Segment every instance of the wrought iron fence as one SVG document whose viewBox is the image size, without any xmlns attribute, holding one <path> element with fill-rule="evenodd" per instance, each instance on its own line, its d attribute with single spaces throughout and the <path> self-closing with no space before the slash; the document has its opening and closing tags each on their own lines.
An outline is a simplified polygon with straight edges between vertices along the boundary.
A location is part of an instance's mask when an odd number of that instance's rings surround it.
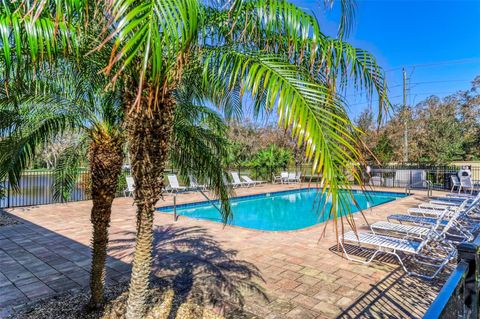
<svg viewBox="0 0 480 319">
<path fill-rule="evenodd" d="M 23 173 L 18 185 L 18 189 L 14 189 L 10 184 L 8 180 L 1 182 L 1 186 L 4 196 L 0 200 L 0 207 L 2 208 L 48 204 L 60 202 L 64 202 L 64 200 L 55 200 L 53 194 L 53 183 L 54 179 L 52 171 L 43 170 L 45 171 L 27 171 Z M 88 172 L 83 172 L 79 175 L 74 188 L 66 202 L 74 201 L 78 201 L 90 199 L 90 181 Z"/>
<path fill-rule="evenodd" d="M 479 318 L 480 294 L 479 278 L 480 268 L 480 235 L 472 242 L 462 243 L 458 246 L 458 264 L 449 278 L 444 285 L 440 292 L 423 317 L 425 319 L 446 319 L 455 318 L 470 319 Z"/>
<path fill-rule="evenodd" d="M 391 165 L 380 167 L 372 167 L 368 183 L 374 186 L 397 187 L 405 188 L 409 185 L 413 185 L 418 188 L 427 188 L 426 183 L 422 183 L 422 181 L 428 182 L 434 190 L 451 190 L 453 186 L 451 176 L 456 176 L 461 168 L 457 166 L 432 166 L 417 164 L 410 164 L 408 165 Z M 480 167 L 478 166 L 470 167 L 472 179 L 475 181 L 480 181 Z"/>
<path fill-rule="evenodd" d="M 408 165 L 394 165 L 379 167 L 372 167 L 370 175 L 365 175 L 364 182 L 374 186 L 397 187 L 404 188 L 408 185 L 416 185 L 411 188 L 427 188 L 423 183 L 415 183 L 423 180 L 427 181 L 434 189 L 441 190 L 449 190 L 452 186 L 450 176 L 458 174 L 459 166 L 429 166 L 417 164 L 410 164 Z M 0 189 L 3 190 L 4 196 L 0 198 L 0 208 L 49 204 L 59 202 L 53 198 L 53 171 L 28 171 L 23 174 L 20 183 L 18 191 L 14 190 L 7 181 L 0 182 Z M 85 171 L 79 176 L 74 190 L 67 201 L 78 201 L 90 199 L 90 193 L 89 174 Z M 274 176 L 279 174 L 280 172 L 271 171 L 266 173 L 254 168 L 242 167 L 232 167 L 230 171 L 236 171 L 243 175 L 249 175 L 256 179 L 270 180 L 269 176 Z M 302 172 L 302 180 L 307 181 L 314 181 L 319 178 L 316 174 L 311 174 L 311 165 L 303 165 L 301 166 L 291 166 L 283 168 L 280 170 L 292 172 Z M 475 166 L 471 168 L 473 180 L 480 180 L 480 166 Z M 166 173 L 178 173 L 178 170 L 174 168 L 167 168 Z M 187 186 L 190 181 L 183 181 Z"/>
</svg>

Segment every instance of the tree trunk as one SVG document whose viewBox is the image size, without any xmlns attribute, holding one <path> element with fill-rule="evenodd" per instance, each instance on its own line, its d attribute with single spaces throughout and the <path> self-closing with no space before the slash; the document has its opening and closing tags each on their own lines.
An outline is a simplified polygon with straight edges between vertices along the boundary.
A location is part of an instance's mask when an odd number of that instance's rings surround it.
<svg viewBox="0 0 480 319">
<path fill-rule="evenodd" d="M 150 112 L 146 110 L 146 105 L 142 105 L 139 109 L 129 110 L 126 121 L 131 162 L 131 170 L 135 185 L 134 197 L 137 208 L 136 240 L 132 272 L 127 303 L 126 319 L 140 319 L 145 311 L 146 299 L 148 295 L 149 282 L 152 265 L 153 218 L 154 206 L 160 198 L 163 185 L 163 178 L 173 120 L 173 111 L 174 101 L 172 96 L 168 95 L 160 104 L 158 108 Z"/>
<path fill-rule="evenodd" d="M 89 304 L 90 308 L 98 308 L 102 306 L 104 299 L 105 265 L 108 241 L 108 229 L 110 221 L 112 204 L 116 191 L 118 179 L 121 172 L 123 161 L 122 138 L 118 136 L 111 137 L 106 134 L 97 133 L 93 141 L 90 146 L 90 152 L 89 157 L 91 169 L 91 176 L 92 184 L 91 189 L 93 204 L 91 212 L 91 220 L 93 227 L 91 275 L 90 280 L 91 298 Z"/>
</svg>

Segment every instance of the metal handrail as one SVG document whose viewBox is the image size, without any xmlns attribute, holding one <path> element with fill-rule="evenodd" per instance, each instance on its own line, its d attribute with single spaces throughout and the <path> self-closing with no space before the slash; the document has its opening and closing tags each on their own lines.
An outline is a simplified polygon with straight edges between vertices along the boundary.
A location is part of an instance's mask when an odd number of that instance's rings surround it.
<svg viewBox="0 0 480 319">
<path fill-rule="evenodd" d="M 461 260 L 449 278 L 444 285 L 434 301 L 432 303 L 423 317 L 423 319 L 437 319 L 442 317 L 446 310 L 448 304 L 454 295 L 456 290 L 465 278 L 466 275 L 469 269 L 469 265 L 465 260 Z"/>
<path fill-rule="evenodd" d="M 405 194 L 410 195 L 411 193 L 412 187 L 415 186 L 422 185 L 422 187 L 425 183 L 427 186 L 427 197 L 431 197 L 432 196 L 433 188 L 433 184 L 431 181 L 427 180 L 422 180 L 417 182 L 408 184 L 405 188 Z"/>
<path fill-rule="evenodd" d="M 203 191 L 201 188 L 197 187 L 198 188 L 194 188 L 194 189 L 202 194 L 207 200 L 210 204 L 218 210 L 221 215 L 222 213 L 222 212 L 220 208 L 216 205 L 214 201 L 209 198 Z M 175 223 L 177 221 L 179 216 L 177 215 L 176 208 L 177 207 L 176 198 L 177 193 L 174 194 L 173 203 L 173 210 L 174 214 L 173 215 Z"/>
</svg>

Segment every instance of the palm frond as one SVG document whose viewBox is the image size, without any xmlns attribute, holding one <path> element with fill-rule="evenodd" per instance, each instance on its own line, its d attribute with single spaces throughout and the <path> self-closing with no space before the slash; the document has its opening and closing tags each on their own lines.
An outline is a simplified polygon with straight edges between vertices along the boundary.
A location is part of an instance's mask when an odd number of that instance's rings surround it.
<svg viewBox="0 0 480 319">
<path fill-rule="evenodd" d="M 379 121 L 390 105 L 387 95 L 387 86 L 383 70 L 372 55 L 366 51 L 354 47 L 340 38 L 336 39 L 330 38 L 321 32 L 321 26 L 314 15 L 285 0 L 262 0 L 258 1 L 245 1 L 240 8 L 242 14 L 237 15 L 229 21 L 234 26 L 229 29 L 215 26 L 225 20 L 225 11 L 210 9 L 206 11 L 207 18 L 205 20 L 207 32 L 204 37 L 203 42 L 206 47 L 211 43 L 223 43 L 244 51 L 251 51 L 255 48 L 259 48 L 264 52 L 281 56 L 289 62 L 306 68 L 317 81 L 328 83 L 332 88 L 338 85 L 342 88 L 351 83 L 355 89 L 366 90 L 368 94 L 376 93 L 380 96 L 379 111 Z M 354 13 L 354 3 L 349 0 L 342 0 L 342 18 L 345 23 L 341 27 L 345 32 L 349 27 L 347 21 L 351 20 Z M 332 1 L 326 0 L 326 5 Z"/>
<path fill-rule="evenodd" d="M 355 168 L 362 160 L 358 143 L 358 132 L 346 113 L 344 102 L 330 90 L 328 86 L 317 82 L 310 75 L 308 71 L 284 61 L 276 56 L 254 55 L 236 51 L 211 49 L 205 58 L 204 85 L 210 86 L 213 94 L 221 93 L 223 87 L 233 87 L 239 83 L 246 90 L 250 91 L 254 97 L 259 90 L 265 91 L 265 109 L 270 110 L 276 109 L 279 117 L 279 125 L 291 129 L 293 135 L 297 138 L 299 145 L 304 144 L 306 148 L 306 156 L 313 164 L 314 171 L 322 175 L 323 189 L 332 199 L 332 207 L 337 208 L 351 193 L 338 192 L 340 188 L 349 188 L 348 174 L 360 182 L 360 176 Z M 337 218 L 340 211 L 335 211 L 335 221 Z"/>
<path fill-rule="evenodd" d="M 15 190 L 18 187 L 22 171 L 29 167 L 38 149 L 44 145 L 48 144 L 54 137 L 64 132 L 69 128 L 75 127 L 75 119 L 63 114 L 57 114 L 51 115 L 43 114 L 43 118 L 37 118 L 33 121 L 31 118 L 23 120 L 23 125 L 17 126 L 14 132 L 0 141 L 0 176 L 8 176 L 10 183 Z"/>
<path fill-rule="evenodd" d="M 354 23 L 355 13 L 356 9 L 356 5 L 355 1 L 351 0 L 340 0 L 341 12 L 340 20 L 337 35 L 340 39 L 348 37 L 350 33 Z M 324 0 L 324 5 L 327 7 L 332 7 L 336 0 Z"/>
<path fill-rule="evenodd" d="M 75 188 L 79 176 L 81 172 L 81 164 L 86 158 L 86 152 L 85 143 L 85 139 L 82 139 L 78 144 L 67 147 L 60 155 L 54 171 L 54 178 L 52 186 L 54 200 L 68 201 Z"/>
<path fill-rule="evenodd" d="M 224 223 L 232 218 L 231 210 L 229 199 L 231 192 L 230 186 L 226 183 L 228 179 L 228 175 L 224 165 L 224 161 L 227 156 L 227 151 L 226 128 L 219 115 L 212 110 L 205 106 L 192 103 L 191 97 L 185 90 L 177 90 L 176 94 L 177 100 L 170 153 L 170 159 L 173 165 L 179 168 L 182 176 L 186 179 L 191 174 L 208 186 L 221 203 L 221 212 Z"/>
<path fill-rule="evenodd" d="M 141 94 L 147 82 L 157 91 L 169 75 L 173 63 L 178 68 L 182 67 L 177 63 L 182 53 L 196 37 L 198 31 L 197 27 L 200 17 L 200 3 L 196 0 L 151 0 L 145 1 L 113 0 L 111 7 L 112 18 L 111 23 L 113 31 L 107 38 L 104 44 L 113 38 L 114 44 L 110 61 L 106 69 L 108 74 L 113 67 L 118 65 L 118 71 L 113 79 L 117 78 L 123 70 L 133 64 L 138 66 L 138 83 L 137 98 L 134 106 L 138 106 Z"/>
</svg>

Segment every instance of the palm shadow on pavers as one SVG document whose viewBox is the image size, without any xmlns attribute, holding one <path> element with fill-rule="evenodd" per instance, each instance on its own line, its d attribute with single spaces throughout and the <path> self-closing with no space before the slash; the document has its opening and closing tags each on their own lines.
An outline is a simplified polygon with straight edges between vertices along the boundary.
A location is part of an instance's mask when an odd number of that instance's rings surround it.
<svg viewBox="0 0 480 319">
<path fill-rule="evenodd" d="M 377 284 L 371 284 L 369 289 L 342 312 L 337 318 L 345 319 L 354 318 L 422 318 L 428 308 L 435 298 L 448 277 L 450 271 L 444 270 L 434 280 L 428 280 L 415 276 L 406 274 L 396 258 L 388 254 L 383 253 L 376 256 L 371 265 L 379 266 L 384 264 L 388 267 L 393 267 L 391 271 L 382 279 Z M 372 250 L 364 249 L 354 245 L 345 245 L 348 254 L 360 259 L 367 259 L 371 257 Z M 335 245 L 329 249 L 336 254 L 340 255 L 344 252 Z M 405 259 L 407 267 L 416 267 L 415 262 L 410 258 Z M 351 263 L 353 267 L 365 267 L 365 265 L 345 259 L 345 262 Z"/>
<path fill-rule="evenodd" d="M 91 248 L 74 240 L 18 217 L 14 217 L 22 223 L 0 227 L 0 312 L 8 312 L 13 308 L 18 309 L 27 304 L 30 305 L 38 301 L 67 293 L 88 289 L 91 258 Z M 129 278 L 130 265 L 118 259 L 108 256 L 107 261 L 107 267 L 106 278 L 107 284 L 122 282 Z"/>
<path fill-rule="evenodd" d="M 153 262 L 154 274 L 163 281 L 162 285 L 173 288 L 176 301 L 170 312 L 169 318 L 174 318 L 179 307 L 188 297 L 201 304 L 208 304 L 228 314 L 235 313 L 243 308 L 246 298 L 250 299 L 254 295 L 257 299 L 267 301 L 267 297 L 262 287 L 263 279 L 258 268 L 253 264 L 236 258 L 237 250 L 223 249 L 221 244 L 208 234 L 206 229 L 198 226 L 186 227 L 156 226 L 154 230 L 154 254 Z M 110 250 L 133 254 L 132 250 L 127 249 L 132 246 L 134 237 L 132 232 L 126 232 L 119 237 L 127 239 L 115 240 L 111 241 Z"/>
</svg>

